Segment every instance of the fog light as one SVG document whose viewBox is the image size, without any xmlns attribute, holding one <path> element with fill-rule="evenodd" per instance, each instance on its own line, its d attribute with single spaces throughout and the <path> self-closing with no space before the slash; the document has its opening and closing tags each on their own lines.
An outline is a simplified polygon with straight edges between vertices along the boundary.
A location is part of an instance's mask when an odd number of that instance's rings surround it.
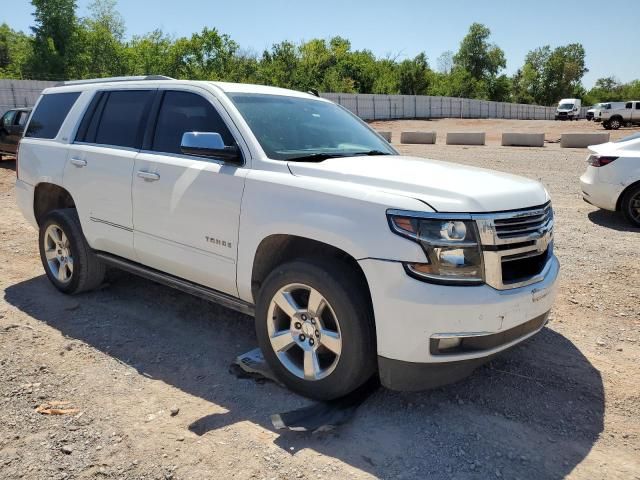
<svg viewBox="0 0 640 480">
<path fill-rule="evenodd" d="M 438 348 L 440 351 L 454 348 L 459 347 L 461 343 L 461 339 L 457 337 L 451 337 L 449 338 L 443 338 L 439 339 L 438 346 Z"/>
</svg>

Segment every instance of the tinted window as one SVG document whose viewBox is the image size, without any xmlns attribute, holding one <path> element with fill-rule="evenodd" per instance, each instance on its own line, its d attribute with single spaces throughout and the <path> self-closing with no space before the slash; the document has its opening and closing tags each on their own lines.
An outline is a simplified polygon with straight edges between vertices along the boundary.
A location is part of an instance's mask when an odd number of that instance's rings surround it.
<svg viewBox="0 0 640 480">
<path fill-rule="evenodd" d="M 99 123 L 95 137 L 95 143 L 100 144 L 136 148 L 140 148 L 144 122 L 152 95 L 151 91 L 115 91 L 109 92 L 101 112 L 95 112 L 99 117 Z"/>
<path fill-rule="evenodd" d="M 167 91 L 164 96 L 159 113 L 152 145 L 152 150 L 161 152 L 174 153 L 182 153 L 180 148 L 182 136 L 185 132 L 216 132 L 220 134 L 227 146 L 235 145 L 234 140 L 219 114 L 208 100 L 196 94 L 185 92 Z"/>
<path fill-rule="evenodd" d="M 630 101 L 628 104 L 627 102 L 625 107 L 626 109 L 630 109 L 632 108 L 632 104 Z"/>
<path fill-rule="evenodd" d="M 640 110 L 640 102 L 639 102 L 637 103 L 636 104 L 636 109 Z"/>
<path fill-rule="evenodd" d="M 10 110 L 3 115 L 2 120 L 2 125 L 5 127 L 9 127 L 12 123 L 14 116 L 16 112 L 12 110 Z"/>
<path fill-rule="evenodd" d="M 79 92 L 70 92 L 66 93 L 59 93 L 47 94 L 42 97 L 34 113 L 24 136 L 29 137 L 50 139 L 56 137 L 61 126 L 70 110 L 80 94 Z"/>
</svg>

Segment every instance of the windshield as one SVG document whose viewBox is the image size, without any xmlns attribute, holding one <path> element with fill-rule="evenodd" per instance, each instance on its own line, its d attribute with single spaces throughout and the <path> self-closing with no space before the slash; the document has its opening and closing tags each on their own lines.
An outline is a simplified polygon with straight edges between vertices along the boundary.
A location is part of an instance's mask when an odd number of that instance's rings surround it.
<svg viewBox="0 0 640 480">
<path fill-rule="evenodd" d="M 558 109 L 568 110 L 573 109 L 574 105 L 575 104 L 569 103 L 564 103 L 559 105 Z"/>
<path fill-rule="evenodd" d="M 227 93 L 229 97 L 242 115 L 268 157 L 277 160 L 308 160 L 319 161 L 328 158 L 368 154 L 392 154 L 396 153 L 388 143 L 379 137 L 365 124 L 351 113 L 333 103 L 317 100 L 277 95 L 238 93 Z"/>
</svg>

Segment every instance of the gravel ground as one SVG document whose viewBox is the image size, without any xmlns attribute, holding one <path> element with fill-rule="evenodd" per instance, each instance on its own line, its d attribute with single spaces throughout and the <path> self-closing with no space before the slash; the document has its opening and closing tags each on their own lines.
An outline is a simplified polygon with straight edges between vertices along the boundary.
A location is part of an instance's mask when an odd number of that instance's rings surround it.
<svg viewBox="0 0 640 480">
<path fill-rule="evenodd" d="M 14 195 L 15 162 L 0 162 L 0 239 L 3 246 L 0 265 L 0 478 L 56 479 L 77 478 L 155 478 L 358 479 L 367 478 L 506 479 L 640 479 L 640 237 L 640 230 L 628 227 L 619 215 L 600 211 L 581 201 L 577 179 L 583 170 L 586 150 L 561 150 L 554 146 L 537 148 L 401 146 L 404 153 L 493 168 L 541 180 L 551 192 L 556 212 L 556 250 L 563 268 L 560 292 L 549 326 L 531 340 L 501 356 L 460 383 L 432 391 L 407 394 L 378 390 L 361 406 L 352 422 L 332 432 L 317 434 L 275 432 L 269 423 L 269 415 L 309 403 L 273 384 L 238 379 L 227 371 L 233 357 L 255 346 L 251 319 L 173 290 L 123 273 L 112 272 L 101 290 L 72 298 L 60 294 L 46 281 L 38 258 L 36 235 L 16 210 Z M 37 413 L 35 408 L 50 401 L 65 401 L 78 412 L 60 416 Z M 414 122 L 393 122 L 396 129 L 415 129 Z M 512 122 L 518 130 L 525 122 Z"/>
</svg>

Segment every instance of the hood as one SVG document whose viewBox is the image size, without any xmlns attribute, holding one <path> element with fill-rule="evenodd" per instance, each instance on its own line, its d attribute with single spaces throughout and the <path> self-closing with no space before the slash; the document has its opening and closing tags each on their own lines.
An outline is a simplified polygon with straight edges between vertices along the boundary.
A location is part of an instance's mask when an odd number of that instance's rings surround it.
<svg viewBox="0 0 640 480">
<path fill-rule="evenodd" d="M 540 183 L 526 178 L 490 170 L 435 160 L 414 157 L 390 156 L 363 156 L 329 159 L 319 163 L 288 162 L 292 175 L 329 179 L 357 184 L 362 186 L 419 200 L 427 204 L 437 211 L 473 213 L 503 211 L 537 206 L 545 203 L 548 199 L 546 191 Z"/>
</svg>

